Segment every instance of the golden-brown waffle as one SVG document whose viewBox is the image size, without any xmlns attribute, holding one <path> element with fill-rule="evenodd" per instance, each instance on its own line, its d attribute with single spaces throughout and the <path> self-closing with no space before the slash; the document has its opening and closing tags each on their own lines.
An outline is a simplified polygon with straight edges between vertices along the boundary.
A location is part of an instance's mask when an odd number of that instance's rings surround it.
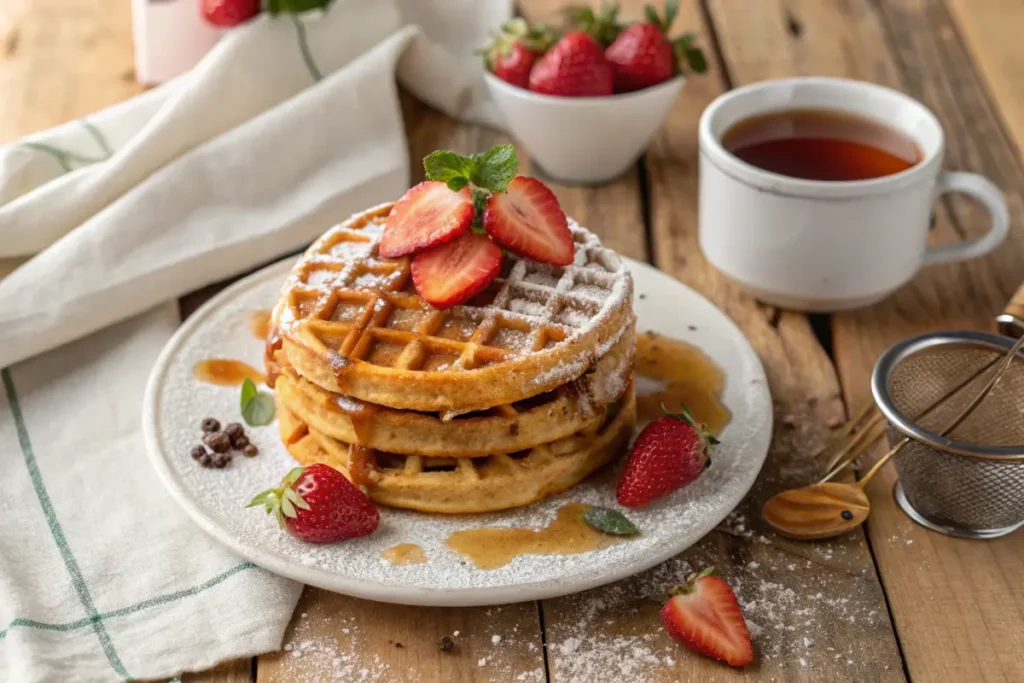
<svg viewBox="0 0 1024 683">
<path fill-rule="evenodd" d="M 298 374 L 327 390 L 379 405 L 408 410 L 466 412 L 508 404 L 550 391 L 580 376 L 634 324 L 631 278 L 619 256 L 602 246 L 594 235 L 569 220 L 576 249 L 574 264 L 562 268 L 508 255 L 499 276 L 486 290 L 466 304 L 439 311 L 422 300 L 412 286 L 408 258 L 390 260 L 377 258 L 377 244 L 391 204 L 364 211 L 322 235 L 297 262 L 284 286 L 273 315 L 272 354 L 280 345 Z"/>
<path fill-rule="evenodd" d="M 312 429 L 291 413 L 276 393 L 277 412 L 282 439 L 292 456 L 302 464 L 325 463 L 342 472 L 356 483 L 364 486 L 370 499 L 381 504 L 426 512 L 455 514 L 488 512 L 526 505 L 567 489 L 624 452 L 635 424 L 635 398 L 631 382 L 622 397 L 609 409 L 601 422 L 575 435 L 518 453 L 489 455 L 477 458 L 431 458 L 371 452 L 332 438 Z M 374 462 L 369 466 L 364 462 L 357 463 L 358 475 L 352 468 L 354 455 L 361 461 L 368 456 Z"/>
<path fill-rule="evenodd" d="M 516 452 L 566 437 L 600 423 L 608 407 L 621 396 L 633 370 L 635 350 L 635 334 L 631 331 L 624 336 L 582 376 L 549 392 L 521 401 L 463 415 L 446 421 L 440 414 L 386 408 L 329 392 L 299 376 L 290 366 L 284 363 L 274 391 L 289 410 L 317 431 L 338 440 L 384 451 L 435 457 L 471 457 L 494 453 Z"/>
</svg>

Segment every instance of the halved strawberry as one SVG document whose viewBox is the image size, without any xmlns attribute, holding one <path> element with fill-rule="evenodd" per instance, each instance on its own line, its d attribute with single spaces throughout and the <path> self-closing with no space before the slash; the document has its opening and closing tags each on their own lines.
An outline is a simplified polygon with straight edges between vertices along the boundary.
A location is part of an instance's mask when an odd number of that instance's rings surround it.
<svg viewBox="0 0 1024 683">
<path fill-rule="evenodd" d="M 566 217 L 552 191 L 537 179 L 517 175 L 509 183 L 504 192 L 492 193 L 487 203 L 483 218 L 483 226 L 490 235 L 509 251 L 533 260 L 556 265 L 567 265 L 572 263 L 574 258 L 574 242 L 568 227 Z"/>
<path fill-rule="evenodd" d="M 457 192 L 451 190 L 445 183 L 436 181 L 424 181 L 406 191 L 390 211 L 380 242 L 379 255 L 385 258 L 396 258 L 451 241 L 470 228 L 474 215 L 473 199 L 468 186 Z"/>
<path fill-rule="evenodd" d="M 694 651 L 738 667 L 745 666 L 753 661 L 753 651 L 748 629 L 735 596 L 726 582 L 711 574 L 711 568 L 689 579 L 687 585 L 673 590 L 673 596 L 663 607 L 661 613 L 662 623 L 671 637 Z"/>
<path fill-rule="evenodd" d="M 416 291 L 432 306 L 442 309 L 466 302 L 493 281 L 501 268 L 502 252 L 499 246 L 487 236 L 469 231 L 448 243 L 417 254 L 411 263 L 411 272 Z"/>
</svg>

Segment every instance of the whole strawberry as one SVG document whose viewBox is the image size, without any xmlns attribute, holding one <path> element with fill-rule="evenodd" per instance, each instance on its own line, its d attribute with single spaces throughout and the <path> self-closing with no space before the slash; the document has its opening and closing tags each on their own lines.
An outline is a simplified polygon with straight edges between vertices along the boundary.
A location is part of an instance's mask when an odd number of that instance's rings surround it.
<svg viewBox="0 0 1024 683">
<path fill-rule="evenodd" d="M 701 73 L 707 70 L 706 60 L 700 49 L 693 46 L 694 35 L 687 34 L 677 39 L 667 38 L 668 31 L 678 13 L 678 0 L 667 0 L 663 19 L 652 5 L 645 6 L 645 21 L 629 25 L 618 24 L 616 6 L 607 6 L 598 13 L 586 8 L 574 11 L 570 16 L 571 21 L 607 47 L 605 54 L 614 71 L 614 88 L 617 93 L 634 91 L 653 86 L 668 80 L 688 67 L 692 72 Z"/>
<path fill-rule="evenodd" d="M 367 497 L 338 471 L 320 463 L 293 469 L 281 480 L 281 485 L 258 494 L 246 507 L 264 506 L 267 512 L 275 514 L 281 527 L 297 538 L 313 543 L 326 543 L 368 535 L 376 529 L 379 523 L 379 513 Z"/>
<path fill-rule="evenodd" d="M 534 66 L 529 77 L 529 89 L 538 93 L 571 97 L 604 96 L 613 94 L 613 70 L 606 58 L 602 48 L 595 38 L 582 31 L 566 33 Z"/>
<path fill-rule="evenodd" d="M 638 436 L 627 458 L 626 465 L 617 487 L 617 499 L 620 504 L 629 507 L 641 507 L 695 481 L 708 465 L 710 447 L 718 442 L 703 426 L 696 423 L 688 410 L 683 405 L 681 414 L 668 414 L 647 425 Z"/>
<path fill-rule="evenodd" d="M 258 14 L 260 10 L 261 0 L 198 0 L 198 7 L 201 17 L 210 24 L 222 27 L 231 27 L 239 24 Z"/>
<path fill-rule="evenodd" d="M 741 667 L 753 662 L 753 650 L 747 626 L 734 593 L 725 581 L 713 575 L 710 568 L 700 574 L 689 577 L 687 585 L 671 590 L 673 597 L 662 607 L 661 618 L 664 627 L 672 638 L 698 653 L 723 661 L 733 666 Z"/>
<path fill-rule="evenodd" d="M 499 78 L 518 87 L 527 88 L 532 67 L 539 56 L 543 54 L 552 44 L 554 37 L 550 31 L 543 27 L 531 28 L 523 18 L 516 18 L 504 23 L 502 31 L 489 48 L 483 50 L 485 67 Z"/>
</svg>

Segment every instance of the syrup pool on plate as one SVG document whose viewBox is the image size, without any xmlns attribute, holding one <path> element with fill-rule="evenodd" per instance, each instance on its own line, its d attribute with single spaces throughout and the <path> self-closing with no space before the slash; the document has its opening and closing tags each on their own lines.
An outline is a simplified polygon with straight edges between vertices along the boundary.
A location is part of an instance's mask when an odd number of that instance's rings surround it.
<svg viewBox="0 0 1024 683">
<path fill-rule="evenodd" d="M 259 309 L 251 312 L 248 321 L 249 328 L 254 337 L 260 340 L 265 340 L 268 338 L 271 325 L 271 311 L 264 309 Z"/>
<path fill-rule="evenodd" d="M 223 386 L 237 386 L 242 384 L 247 377 L 257 384 L 263 383 L 266 379 L 263 373 L 243 362 L 235 359 L 212 358 L 200 361 L 193 367 L 193 374 L 196 379 L 208 383 Z"/>
<path fill-rule="evenodd" d="M 505 566 L 520 555 L 550 555 L 554 554 L 571 555 L 597 550 L 617 543 L 619 539 L 595 530 L 584 521 L 583 516 L 589 506 L 582 503 L 568 503 L 559 509 L 555 518 L 547 527 L 540 529 L 512 527 L 484 527 L 453 532 L 445 542 L 449 548 L 469 558 L 477 568 L 487 570 Z"/>
<path fill-rule="evenodd" d="M 393 565 L 401 565 L 422 564 L 427 562 L 427 558 L 423 550 L 419 545 L 407 543 L 403 543 L 391 547 L 382 552 L 381 557 L 389 562 Z"/>
<path fill-rule="evenodd" d="M 731 414 L 721 401 L 725 378 L 723 371 L 699 348 L 691 344 L 650 332 L 637 334 L 637 348 L 635 370 L 638 377 L 636 386 L 638 422 L 642 423 L 654 420 L 663 415 L 662 404 L 671 412 L 677 412 L 681 403 L 689 409 L 697 421 L 705 423 L 712 433 L 717 434 L 730 422 Z"/>
</svg>

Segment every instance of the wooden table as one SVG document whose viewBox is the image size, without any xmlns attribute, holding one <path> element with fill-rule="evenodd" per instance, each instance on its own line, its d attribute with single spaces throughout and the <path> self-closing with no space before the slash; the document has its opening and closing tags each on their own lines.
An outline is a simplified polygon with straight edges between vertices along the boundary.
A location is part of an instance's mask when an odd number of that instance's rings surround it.
<svg viewBox="0 0 1024 683">
<path fill-rule="evenodd" d="M 328 680 L 437 681 L 942 681 L 1024 681 L 1024 533 L 984 543 L 952 539 L 916 527 L 895 507 L 891 494 L 894 475 L 888 470 L 868 487 L 875 511 L 864 529 L 832 542 L 799 545 L 771 534 L 754 514 L 766 497 L 786 486 L 805 483 L 818 471 L 808 457 L 867 394 L 869 373 L 878 354 L 894 341 L 922 331 L 947 328 L 992 329 L 994 317 L 1024 276 L 1024 178 L 1018 146 L 1024 138 L 1024 7 L 1012 0 L 708 0 L 685 3 L 677 28 L 697 31 L 712 63 L 709 75 L 691 80 L 642 162 L 624 178 L 600 188 L 555 187 L 564 208 L 623 254 L 651 262 L 704 294 L 740 325 L 764 361 L 774 399 L 776 428 L 769 461 L 748 500 L 721 527 L 684 554 L 638 577 L 571 597 L 491 608 L 433 609 L 378 604 L 307 588 L 287 634 L 285 652 L 229 663 L 185 680 L 219 683 Z M 982 172 L 1005 189 L 1014 226 L 1007 244 L 986 259 L 928 269 L 884 303 L 851 313 L 806 316 L 760 305 L 708 266 L 696 242 L 697 119 L 711 99 L 734 85 L 792 74 L 834 74 L 887 84 L 919 98 L 937 113 L 948 133 L 947 167 Z M 5 0 L 0 8 L 0 142 L 74 118 L 140 92 L 133 75 L 128 3 L 121 0 Z M 657 612 L 666 581 L 711 563 L 734 585 L 753 630 L 758 662 L 742 671 L 732 670 L 679 649 L 661 630 Z M 404 110 L 414 161 L 438 147 L 475 152 L 504 139 L 501 135 L 455 122 L 406 97 Z M 957 198 L 938 205 L 934 241 L 964 240 L 985 230 L 985 216 Z M 520 8 L 532 19 L 550 16 L 563 0 L 523 0 Z M 183 300 L 185 315 L 216 288 L 208 288 Z M 458 632 L 453 653 L 439 652 L 438 637 Z M 624 15 L 638 18 L 643 2 L 629 0 Z"/>
</svg>

